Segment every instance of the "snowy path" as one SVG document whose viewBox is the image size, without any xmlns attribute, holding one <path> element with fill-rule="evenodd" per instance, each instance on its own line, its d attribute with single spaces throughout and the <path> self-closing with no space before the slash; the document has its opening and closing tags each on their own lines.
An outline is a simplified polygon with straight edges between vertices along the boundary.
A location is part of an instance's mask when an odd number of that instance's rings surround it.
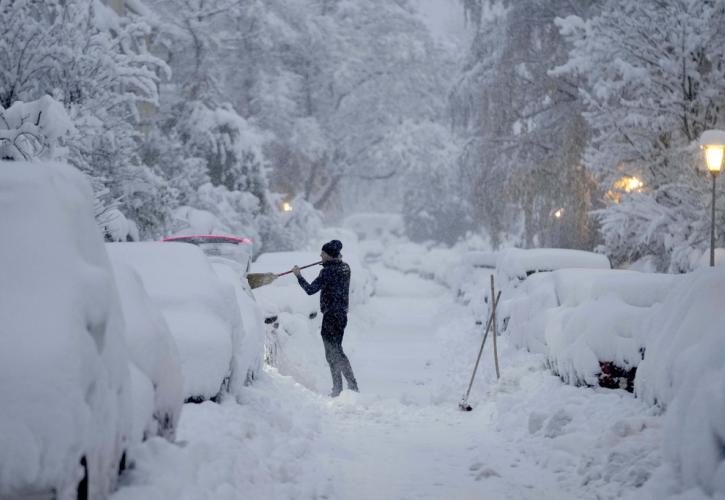
<svg viewBox="0 0 725 500">
<path fill-rule="evenodd" d="M 142 447 L 135 468 L 116 498 L 329 499 L 333 500 L 619 498 L 643 482 L 659 462 L 660 421 L 623 391 L 603 391 L 565 386 L 544 368 L 541 358 L 513 349 L 501 337 L 502 381 L 496 382 L 488 347 L 471 399 L 476 408 L 470 413 L 460 412 L 456 406 L 468 380 L 481 333 L 468 313 L 453 301 L 449 290 L 418 277 L 377 267 L 378 288 L 370 303 L 353 312 L 344 345 L 358 377 L 362 393 L 345 392 L 335 401 L 310 391 L 273 371 L 248 391 L 245 401 L 185 406 L 178 438 L 186 443 L 181 448 L 156 439 Z"/>
</svg>

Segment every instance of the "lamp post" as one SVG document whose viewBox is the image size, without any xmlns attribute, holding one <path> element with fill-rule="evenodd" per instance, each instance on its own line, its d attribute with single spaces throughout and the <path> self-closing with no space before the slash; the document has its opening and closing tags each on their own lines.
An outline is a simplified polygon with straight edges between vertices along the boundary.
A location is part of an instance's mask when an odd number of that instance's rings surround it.
<svg viewBox="0 0 725 500">
<path fill-rule="evenodd" d="M 710 249 L 710 267 L 715 265 L 714 253 L 715 241 L 715 213 L 716 191 L 716 179 L 721 170 L 725 148 L 725 131 L 719 130 L 707 130 L 702 135 L 700 141 L 700 146 L 704 149 L 707 169 L 712 178 L 711 222 Z"/>
</svg>

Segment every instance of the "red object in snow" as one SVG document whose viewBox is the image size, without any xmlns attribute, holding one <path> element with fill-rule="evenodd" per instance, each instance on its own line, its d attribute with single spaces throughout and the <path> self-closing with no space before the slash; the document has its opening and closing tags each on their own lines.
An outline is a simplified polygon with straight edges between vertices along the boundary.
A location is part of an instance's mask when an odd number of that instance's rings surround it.
<svg viewBox="0 0 725 500">
<path fill-rule="evenodd" d="M 161 240 L 163 242 L 185 242 L 194 244 L 211 243 L 251 244 L 254 242 L 248 238 L 241 238 L 232 236 L 218 235 L 184 235 L 182 236 L 174 236 L 166 237 Z"/>
</svg>

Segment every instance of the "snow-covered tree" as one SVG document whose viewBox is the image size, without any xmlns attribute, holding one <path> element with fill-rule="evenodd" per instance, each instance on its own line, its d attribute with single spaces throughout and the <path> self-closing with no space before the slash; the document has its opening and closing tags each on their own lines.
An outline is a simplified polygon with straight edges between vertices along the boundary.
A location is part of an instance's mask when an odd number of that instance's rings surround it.
<svg viewBox="0 0 725 500">
<path fill-rule="evenodd" d="M 720 1 L 681 0 L 629 2 L 625 0 L 610 0 L 600 6 L 600 14 L 588 19 L 573 15 L 557 21 L 561 31 L 572 47 L 569 60 L 555 71 L 555 75 L 575 76 L 583 82 L 581 91 L 592 136 L 585 160 L 586 166 L 601 175 L 604 190 L 611 189 L 621 178 L 637 178 L 641 184 L 610 197 L 609 205 L 598 213 L 602 226 L 605 250 L 619 263 L 648 255 L 657 256 L 661 270 L 680 271 L 691 268 L 692 249 L 704 249 L 708 242 L 708 180 L 699 170 L 703 164 L 696 142 L 703 130 L 722 125 L 722 104 L 725 100 L 725 67 L 722 62 L 725 45 L 725 4 Z M 719 210 L 717 225 L 723 228 L 723 210 Z"/>
<path fill-rule="evenodd" d="M 460 78 L 451 97 L 454 127 L 467 139 L 460 161 L 470 188 L 468 195 L 475 209 L 475 217 L 489 230 L 495 243 L 504 232 L 519 231 L 524 246 L 550 245 L 583 248 L 592 246 L 594 232 L 588 216 L 593 201 L 591 176 L 582 167 L 581 156 L 587 133 L 575 80 L 549 74 L 549 70 L 566 59 L 567 55 L 554 20 L 559 16 L 585 9 L 590 2 L 524 0 L 515 2 L 501 1 L 469 0 L 465 3 L 468 18 L 477 23 L 477 30 Z"/>
<path fill-rule="evenodd" d="M 31 101 L 50 94 L 64 105 L 78 132 L 68 140 L 68 160 L 90 176 L 97 195 L 99 220 L 102 224 L 107 212 L 119 210 L 136 221 L 144 232 L 153 232 L 154 228 L 162 225 L 167 212 L 164 202 L 164 181 L 139 160 L 137 153 L 140 135 L 140 109 L 158 102 L 157 83 L 166 65 L 145 51 L 143 40 L 149 28 L 140 18 L 122 18 L 99 2 L 90 0 L 0 0 L 0 101 L 6 109 L 16 101 Z"/>
</svg>

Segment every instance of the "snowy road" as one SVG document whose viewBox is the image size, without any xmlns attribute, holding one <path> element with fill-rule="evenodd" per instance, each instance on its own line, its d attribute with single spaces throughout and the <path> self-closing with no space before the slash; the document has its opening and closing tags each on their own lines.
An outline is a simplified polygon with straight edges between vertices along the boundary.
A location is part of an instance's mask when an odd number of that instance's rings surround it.
<svg viewBox="0 0 725 500">
<path fill-rule="evenodd" d="M 178 435 L 184 446 L 175 446 L 156 439 L 141 448 L 136 466 L 115 498 L 340 499 L 516 499 L 619 498 L 631 492 L 646 479 L 659 462 L 660 420 L 625 392 L 567 387 L 545 369 L 539 357 L 513 349 L 501 337 L 502 380 L 496 381 L 488 348 L 471 399 L 476 408 L 470 413 L 459 412 L 456 404 L 465 388 L 481 334 L 467 310 L 453 302 L 451 290 L 420 278 L 377 266 L 378 288 L 371 302 L 352 313 L 344 345 L 358 377 L 362 393 L 345 392 L 335 401 L 310 391 L 273 371 L 248 391 L 245 401 L 185 406 Z"/>
</svg>

